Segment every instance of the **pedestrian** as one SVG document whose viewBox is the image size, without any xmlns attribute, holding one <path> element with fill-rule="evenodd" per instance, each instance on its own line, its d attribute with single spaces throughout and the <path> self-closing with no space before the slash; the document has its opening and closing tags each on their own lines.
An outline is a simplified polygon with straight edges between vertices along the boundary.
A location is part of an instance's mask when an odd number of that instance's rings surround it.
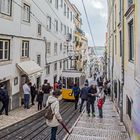
<svg viewBox="0 0 140 140">
<path fill-rule="evenodd" d="M 92 109 L 92 116 L 95 117 L 95 106 L 94 106 L 96 98 L 97 93 L 97 89 L 96 85 L 92 84 L 89 89 L 88 92 L 87 105 L 87 113 L 89 117 L 90 115 L 90 106 Z"/>
<path fill-rule="evenodd" d="M 31 92 L 31 82 L 27 82 L 27 80 L 23 86 L 24 98 L 24 107 L 25 109 L 29 109 L 30 96 Z"/>
<path fill-rule="evenodd" d="M 1 85 L 0 88 L 0 100 L 2 103 L 2 108 L 0 110 L 0 114 L 1 116 L 4 110 L 5 110 L 5 115 L 9 116 L 8 115 L 8 111 L 9 101 L 9 97 L 8 92 L 5 86 L 6 85 Z"/>
<path fill-rule="evenodd" d="M 47 100 L 50 94 L 51 88 L 50 83 L 48 83 L 48 79 L 47 81 L 45 78 L 44 83 L 42 86 L 42 90 L 44 95 L 43 96 L 43 105 L 45 108 Z"/>
<path fill-rule="evenodd" d="M 38 110 L 42 110 L 42 106 L 43 98 L 43 94 L 42 87 L 40 85 L 38 92 L 37 97 L 36 101 L 37 99 L 38 105 Z"/>
<path fill-rule="evenodd" d="M 86 102 L 86 106 L 87 106 L 87 97 L 88 97 L 88 84 L 87 83 L 85 83 L 85 86 L 81 89 L 81 92 L 80 91 L 81 105 L 80 105 L 80 112 L 82 112 L 82 107 L 83 107 L 84 102 Z M 87 108 L 87 107 L 86 108 Z"/>
<path fill-rule="evenodd" d="M 72 89 L 72 94 L 74 94 L 75 102 L 75 111 L 77 109 L 79 98 L 80 93 L 80 89 L 78 85 L 76 84 L 75 83 Z"/>
<path fill-rule="evenodd" d="M 55 82 L 54 85 L 54 90 L 58 89 L 59 87 L 59 86 L 58 82 Z"/>
<path fill-rule="evenodd" d="M 34 100 L 37 93 L 36 85 L 34 84 L 32 85 L 31 83 L 31 101 L 33 106 L 34 104 Z"/>
<path fill-rule="evenodd" d="M 53 118 L 54 119 L 50 120 L 46 119 L 46 123 L 50 128 L 51 126 L 51 139 L 49 140 L 56 140 L 56 136 L 58 127 L 60 124 L 61 121 L 62 123 L 62 118 L 60 114 L 59 107 L 59 102 L 58 97 L 59 97 L 61 93 L 60 90 L 56 90 L 58 91 L 53 91 L 53 94 L 49 96 L 47 101 L 46 106 L 52 105 L 51 106 L 51 108 L 53 115 L 54 113 Z"/>
<path fill-rule="evenodd" d="M 111 84 L 110 79 L 107 83 L 107 88 L 108 94 L 110 97 L 110 92 Z"/>
<path fill-rule="evenodd" d="M 97 100 L 98 105 L 99 115 L 100 118 L 103 118 L 103 105 L 105 101 L 105 95 L 102 87 L 99 87 L 98 98 L 98 102 Z"/>
<path fill-rule="evenodd" d="M 88 87 L 89 86 L 89 82 L 87 78 L 85 81 L 85 85 L 86 83 Z"/>
</svg>

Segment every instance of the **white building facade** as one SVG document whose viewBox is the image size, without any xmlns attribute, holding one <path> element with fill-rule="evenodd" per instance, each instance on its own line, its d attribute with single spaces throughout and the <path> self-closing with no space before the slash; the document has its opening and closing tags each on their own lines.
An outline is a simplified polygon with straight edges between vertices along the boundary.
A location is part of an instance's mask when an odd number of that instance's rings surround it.
<svg viewBox="0 0 140 140">
<path fill-rule="evenodd" d="M 73 46 L 73 34 L 74 30 L 73 15 L 73 9 L 70 2 L 67 0 L 54 0 L 56 1 L 48 0 L 41 0 L 41 2 L 37 0 L 1 0 L 0 3 L 0 83 L 4 83 L 7 87 L 10 98 L 10 109 L 13 109 L 21 105 L 21 100 L 23 95 L 22 88 L 23 83 L 29 78 L 31 82 L 36 84 L 38 86 L 43 83 L 44 79 L 48 79 L 51 85 L 60 78 L 63 70 L 68 68 L 68 52 L 69 48 Z M 67 36 L 69 37 L 67 41 Z"/>
</svg>

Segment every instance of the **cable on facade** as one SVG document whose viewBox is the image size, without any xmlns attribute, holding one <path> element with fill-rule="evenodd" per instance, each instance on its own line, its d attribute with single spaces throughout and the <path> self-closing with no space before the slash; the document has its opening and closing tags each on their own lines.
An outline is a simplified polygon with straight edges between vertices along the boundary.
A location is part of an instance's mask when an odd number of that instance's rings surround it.
<svg viewBox="0 0 140 140">
<path fill-rule="evenodd" d="M 30 14 L 33 19 L 37 22 L 42 25 L 42 28 L 43 26 L 45 30 L 50 33 L 56 38 L 59 40 L 65 41 L 63 40 L 62 39 L 58 37 L 54 34 L 53 33 L 48 31 L 45 25 L 36 17 L 34 13 L 30 11 Z M 13 0 L 13 2 L 21 8 L 23 9 L 23 7 L 19 4 Z"/>
</svg>

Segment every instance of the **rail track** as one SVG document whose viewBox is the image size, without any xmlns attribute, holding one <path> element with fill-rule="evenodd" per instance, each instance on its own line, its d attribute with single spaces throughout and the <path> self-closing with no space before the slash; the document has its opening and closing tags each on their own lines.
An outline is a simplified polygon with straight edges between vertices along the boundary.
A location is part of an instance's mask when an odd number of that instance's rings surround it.
<svg viewBox="0 0 140 140">
<path fill-rule="evenodd" d="M 47 127 L 45 121 L 43 114 L 44 116 L 44 111 L 45 110 L 41 111 L 41 112 L 22 121 L 8 127 L 0 131 L 0 140 L 49 140 L 50 138 L 51 130 L 50 132 L 50 127 Z M 74 123 L 77 118 L 78 118 L 79 114 L 79 110 L 74 110 L 74 102 L 70 102 L 62 101 L 60 103 L 60 111 L 64 121 L 68 128 L 70 128 Z M 58 130 L 57 137 L 58 140 L 62 140 L 66 133 L 62 126 L 59 126 Z"/>
</svg>

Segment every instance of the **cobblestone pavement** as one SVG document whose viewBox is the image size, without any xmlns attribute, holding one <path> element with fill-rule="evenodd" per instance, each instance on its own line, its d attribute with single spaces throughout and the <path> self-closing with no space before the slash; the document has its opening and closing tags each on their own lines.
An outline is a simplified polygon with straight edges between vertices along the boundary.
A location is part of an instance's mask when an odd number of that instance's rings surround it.
<svg viewBox="0 0 140 140">
<path fill-rule="evenodd" d="M 79 119 L 76 124 L 72 129 L 72 132 L 70 136 L 63 139 L 72 140 L 130 140 L 129 137 L 128 133 L 127 133 L 125 128 L 123 124 L 119 120 L 119 116 L 114 107 L 111 101 L 107 98 L 103 108 L 103 119 L 100 119 L 98 116 L 98 111 L 96 107 L 96 117 L 88 117 L 85 111 L 83 113 Z"/>
</svg>

